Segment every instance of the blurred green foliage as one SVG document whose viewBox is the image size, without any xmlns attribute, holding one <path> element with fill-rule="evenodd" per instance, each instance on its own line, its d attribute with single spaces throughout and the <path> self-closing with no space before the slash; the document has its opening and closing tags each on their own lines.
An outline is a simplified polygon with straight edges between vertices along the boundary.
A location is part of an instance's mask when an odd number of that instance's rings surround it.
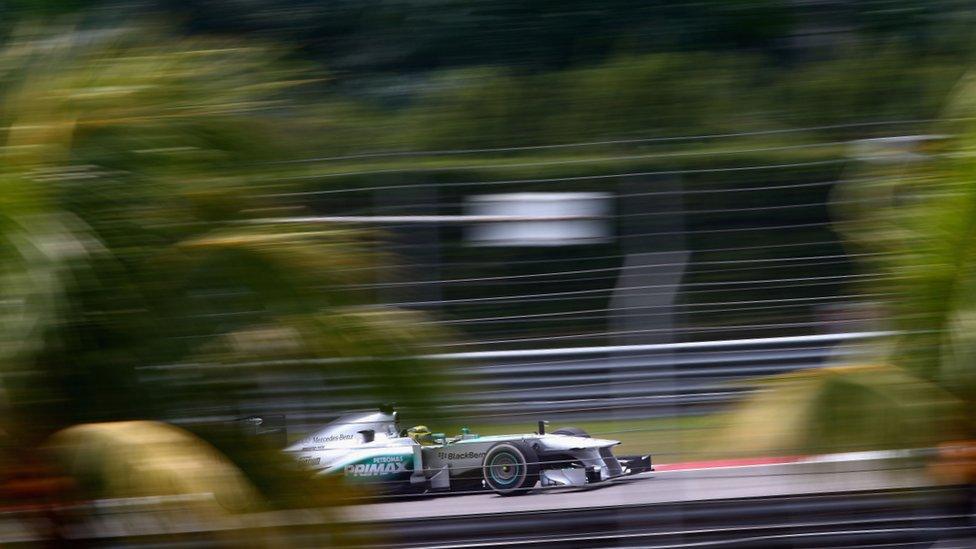
<svg viewBox="0 0 976 549">
<path fill-rule="evenodd" d="M 919 0 L 864 0 L 856 2 L 798 2 L 787 0 L 708 0 L 686 1 L 660 0 L 542 0 L 531 2 L 516 0 L 337 0 L 326 2 L 315 0 L 160 0 L 146 5 L 179 15 L 186 28 L 198 32 L 253 33 L 299 44 L 306 54 L 353 73 L 409 72 L 482 65 L 512 65 L 535 71 L 565 68 L 573 65 L 602 63 L 609 57 L 657 52 L 724 51 L 769 53 L 773 59 L 788 60 L 809 55 L 804 46 L 830 47 L 838 40 L 898 43 L 911 46 L 917 53 L 966 50 L 972 41 L 965 31 L 973 18 L 965 4 Z"/>
<path fill-rule="evenodd" d="M 901 367 L 891 365 L 853 366 L 834 366 L 787 373 L 761 381 L 759 392 L 736 407 L 726 418 L 728 424 L 712 444 L 728 453 L 743 455 L 804 455 L 854 451 L 931 447 L 961 434 L 967 412 L 965 404 L 938 385 L 913 375 Z"/>
<path fill-rule="evenodd" d="M 860 168 L 867 180 L 860 185 L 837 189 L 837 195 L 850 199 L 837 212 L 855 222 L 845 226 L 844 232 L 855 250 L 883 251 L 864 267 L 889 275 L 873 288 L 899 296 L 887 303 L 885 318 L 890 327 L 902 333 L 890 350 L 889 360 L 944 388 L 969 403 L 976 401 L 976 341 L 973 334 L 973 324 L 976 312 L 976 166 L 972 154 L 976 141 L 973 124 L 976 83 L 970 74 L 961 81 L 948 109 L 951 120 L 936 128 L 939 132 L 901 156 L 866 164 Z"/>
<path fill-rule="evenodd" d="M 170 418 L 186 414 L 230 418 L 241 413 L 238 402 L 260 372 L 317 367 L 309 359 L 353 357 L 360 361 L 331 367 L 360 380 L 360 392 L 381 401 L 395 394 L 405 406 L 431 404 L 421 380 L 438 376 L 422 360 L 400 361 L 443 335 L 404 312 L 371 308 L 369 296 L 354 296 L 336 287 L 361 280 L 358 269 L 388 261 L 374 248 L 375 234 L 320 225 L 263 223 L 260 218 L 280 215 L 279 205 L 248 182 L 276 176 L 275 159 L 292 150 L 289 119 L 301 116 L 302 103 L 286 93 L 312 76 L 266 47 L 227 40 L 181 39 L 141 27 L 93 31 L 23 29 L 0 54 L 0 117 L 5 123 L 0 214 L 3 351 L 0 372 L 5 398 L 4 429 L 23 442 L 37 441 L 58 428 L 76 423 L 148 417 Z M 205 379 L 209 376 L 237 378 L 240 390 L 208 391 Z M 200 384 L 170 384 L 180 376 L 200 377 Z M 176 375 L 163 368 L 182 366 Z M 257 363 L 241 370 L 236 363 Z"/>
<path fill-rule="evenodd" d="M 878 315 L 879 326 L 895 334 L 875 349 L 872 358 L 885 366 L 823 369 L 780 376 L 770 381 L 770 389 L 740 407 L 726 436 L 735 447 L 758 451 L 817 451 L 843 449 L 932 446 L 956 438 L 971 438 L 976 426 L 976 335 L 976 163 L 973 158 L 976 82 L 970 74 L 961 80 L 947 105 L 944 122 L 932 126 L 937 133 L 898 140 L 865 141 L 855 148 L 860 161 L 852 170 L 852 183 L 835 187 L 833 208 L 850 253 L 861 254 L 861 271 L 882 275 L 859 287 L 886 296 Z"/>
<path fill-rule="evenodd" d="M 949 90 L 972 60 L 974 15 L 962 5 L 911 0 L 874 0 L 836 4 L 769 0 L 684 2 L 619 0 L 554 2 L 425 0 L 380 1 L 252 0 L 154 0 L 146 2 L 106 1 L 84 3 L 64 1 L 10 3 L 1 27 L 16 29 L 19 22 L 69 16 L 91 28 L 110 27 L 125 19 L 165 20 L 189 36 L 221 36 L 273 43 L 288 49 L 269 70 L 277 70 L 297 59 L 331 71 L 328 77 L 285 95 L 316 105 L 290 121 L 293 134 L 302 136 L 289 153 L 296 157 L 362 152 L 368 150 L 518 146 L 618 138 L 739 131 L 884 120 L 936 117 Z M 194 82 L 219 102 L 229 90 L 219 72 Z"/>
<path fill-rule="evenodd" d="M 326 130 L 311 135 L 317 157 L 377 150 L 434 150 L 572 143 L 594 140 L 743 132 L 878 121 L 929 119 L 938 116 L 948 95 L 970 61 L 959 55 L 923 55 L 905 48 L 874 45 L 845 47 L 844 55 L 781 66 L 758 53 L 698 52 L 653 53 L 611 57 L 601 63 L 527 74 L 516 65 L 470 67 L 417 74 L 412 85 L 406 87 L 374 82 L 351 98 L 337 81 L 321 90 L 324 104 L 307 126 Z M 862 127 L 825 129 L 807 132 L 806 139 L 841 139 L 871 131 Z M 391 102 L 384 99 L 386 93 L 404 96 Z"/>
</svg>

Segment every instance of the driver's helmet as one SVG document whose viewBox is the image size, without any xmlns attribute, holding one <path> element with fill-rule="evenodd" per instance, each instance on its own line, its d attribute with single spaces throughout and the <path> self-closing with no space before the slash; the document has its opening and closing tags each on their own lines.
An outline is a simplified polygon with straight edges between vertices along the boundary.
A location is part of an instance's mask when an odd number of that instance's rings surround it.
<svg viewBox="0 0 976 549">
<path fill-rule="evenodd" d="M 428 427 L 423 425 L 420 425 L 409 428 L 406 435 L 418 443 L 423 445 L 428 444 L 433 444 L 433 439 L 432 434 Z"/>
</svg>

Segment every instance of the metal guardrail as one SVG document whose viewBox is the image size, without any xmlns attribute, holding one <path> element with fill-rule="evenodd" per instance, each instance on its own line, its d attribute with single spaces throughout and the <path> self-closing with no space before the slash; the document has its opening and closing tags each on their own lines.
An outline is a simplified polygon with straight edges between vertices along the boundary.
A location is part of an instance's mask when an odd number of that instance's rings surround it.
<svg viewBox="0 0 976 549">
<path fill-rule="evenodd" d="M 463 395 L 465 400 L 455 407 L 469 414 L 500 417 L 532 415 L 541 413 L 571 415 L 575 413 L 591 418 L 600 415 L 617 417 L 636 414 L 641 416 L 696 412 L 702 408 L 728 402 L 751 390 L 750 380 L 757 377 L 822 366 L 839 358 L 853 358 L 864 351 L 857 345 L 838 347 L 840 343 L 855 344 L 885 335 L 874 332 L 835 335 L 572 349 L 556 349 L 457 354 L 449 356 L 455 361 L 464 361 L 453 370 L 465 386 L 478 389 Z"/>
<path fill-rule="evenodd" d="M 739 348 L 755 346 L 765 347 L 770 346 L 786 346 L 798 344 L 812 344 L 821 343 L 834 344 L 847 341 L 856 341 L 894 335 L 895 332 L 862 332 L 762 338 L 749 338 L 708 341 L 630 345 L 552 348 L 515 350 L 467 352 L 423 355 L 423 358 L 439 360 L 524 358 L 531 357 L 545 357 L 569 355 L 615 354 L 650 352 Z"/>
<path fill-rule="evenodd" d="M 730 403 L 752 390 L 755 377 L 820 367 L 839 359 L 852 360 L 865 353 L 865 343 L 890 334 L 886 332 L 859 332 L 838 334 L 643 345 L 559 348 L 434 354 L 422 358 L 444 363 L 451 372 L 449 386 L 431 385 L 430 391 L 441 391 L 440 401 L 457 416 L 481 420 L 516 421 L 543 414 L 555 420 L 642 417 L 702 413 Z M 251 362 L 240 366 L 253 371 L 252 389 L 238 389 L 242 402 L 238 415 L 286 414 L 290 430 L 306 430 L 350 410 L 374 407 L 376 403 L 354 396 L 369 380 L 329 373 L 331 368 L 276 368 L 294 363 L 332 365 L 337 358 L 308 361 Z M 228 375 L 226 380 L 208 380 L 210 390 L 221 390 L 221 382 L 232 386 L 241 380 Z M 195 383 L 198 378 L 186 375 L 186 383 Z M 191 422 L 198 418 L 180 418 Z"/>
<path fill-rule="evenodd" d="M 431 392 L 443 389 L 441 401 L 457 417 L 485 421 L 523 421 L 531 416 L 543 415 L 555 420 L 643 417 L 704 413 L 734 401 L 752 390 L 755 377 L 820 367 L 838 360 L 854 360 L 867 353 L 866 343 L 890 334 L 883 332 L 862 332 L 839 334 L 644 345 L 543 349 L 439 354 L 423 357 L 443 363 L 451 372 L 450 387 L 431 386 Z M 375 403 L 352 396 L 364 381 L 328 374 L 328 369 L 296 371 L 268 369 L 259 374 L 259 385 L 254 388 L 254 414 L 278 413 L 287 415 L 290 429 L 298 431 L 314 427 L 349 410 L 374 407 Z"/>
</svg>

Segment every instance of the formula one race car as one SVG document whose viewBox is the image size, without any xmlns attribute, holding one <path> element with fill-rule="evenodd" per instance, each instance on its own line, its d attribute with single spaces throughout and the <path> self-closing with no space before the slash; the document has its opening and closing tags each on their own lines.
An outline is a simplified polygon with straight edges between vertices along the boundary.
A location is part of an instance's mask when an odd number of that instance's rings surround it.
<svg viewBox="0 0 976 549">
<path fill-rule="evenodd" d="M 652 470 L 650 455 L 615 457 L 611 449 L 620 441 L 592 438 L 579 428 L 565 428 L 545 433 L 546 422 L 540 422 L 537 433 L 489 436 L 479 436 L 462 429 L 460 435 L 452 437 L 430 432 L 423 425 L 401 431 L 397 412 L 389 409 L 343 416 L 285 449 L 303 466 L 317 474 L 340 474 L 351 480 L 375 483 L 382 492 L 462 491 L 488 488 L 501 495 L 527 494 L 537 483 L 544 487 L 589 485 Z"/>
</svg>

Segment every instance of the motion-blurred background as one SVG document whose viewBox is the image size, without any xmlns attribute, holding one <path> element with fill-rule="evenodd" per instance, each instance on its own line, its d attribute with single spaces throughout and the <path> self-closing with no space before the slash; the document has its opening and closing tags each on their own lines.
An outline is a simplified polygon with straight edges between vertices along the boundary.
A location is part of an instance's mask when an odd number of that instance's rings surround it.
<svg viewBox="0 0 976 549">
<path fill-rule="evenodd" d="M 971 483 L 974 468 L 943 448 L 971 448 L 976 354 L 976 81 L 976 3 L 964 0 L 527 1 L 523 0 L 125 0 L 101 1 L 5 1 L 0 12 L 0 474 L 0 542 L 134 536 L 167 530 L 137 522 L 113 534 L 90 524 L 97 505 L 198 507 L 216 515 L 334 507 L 349 495 L 336 480 L 308 480 L 277 449 L 344 412 L 395 402 L 405 420 L 453 432 L 463 424 L 480 433 L 529 432 L 538 419 L 577 425 L 668 463 L 900 450 L 928 455 L 934 483 Z M 315 516 L 333 544 L 343 544 L 341 519 Z M 273 436 L 255 437 L 239 420 L 264 417 Z M 281 544 L 320 545 L 292 537 L 291 530 L 274 535 Z"/>
</svg>

